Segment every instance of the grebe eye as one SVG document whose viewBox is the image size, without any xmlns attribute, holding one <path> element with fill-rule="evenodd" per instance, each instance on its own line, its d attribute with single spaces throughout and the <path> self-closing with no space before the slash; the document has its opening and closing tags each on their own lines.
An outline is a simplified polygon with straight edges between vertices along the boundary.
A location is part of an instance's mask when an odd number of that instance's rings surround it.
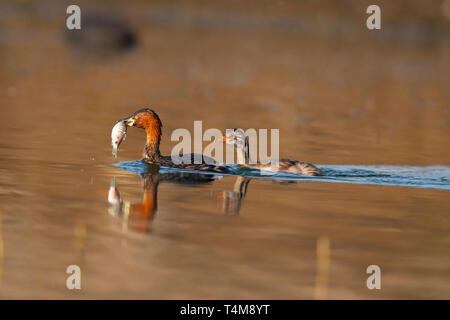
<svg viewBox="0 0 450 320">
<path fill-rule="evenodd" d="M 133 118 L 135 119 L 138 119 L 139 117 L 137 115 Z"/>
</svg>

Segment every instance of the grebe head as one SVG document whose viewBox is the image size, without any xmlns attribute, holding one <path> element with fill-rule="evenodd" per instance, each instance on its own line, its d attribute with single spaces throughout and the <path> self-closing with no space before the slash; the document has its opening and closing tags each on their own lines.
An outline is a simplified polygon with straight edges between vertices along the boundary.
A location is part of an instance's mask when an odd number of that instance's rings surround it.
<svg viewBox="0 0 450 320">
<path fill-rule="evenodd" d="M 130 117 L 126 119 L 126 126 L 134 126 L 138 128 L 142 128 L 147 130 L 150 129 L 155 129 L 159 128 L 160 129 L 162 125 L 158 115 L 150 108 L 143 108 L 133 113 Z"/>
<path fill-rule="evenodd" d="M 234 145 L 235 144 L 237 148 L 244 148 L 245 146 L 245 135 L 243 130 L 239 128 L 235 128 L 233 129 L 228 129 L 227 128 L 226 133 L 223 137 L 223 140 L 225 143 Z"/>
<path fill-rule="evenodd" d="M 162 124 L 158 116 L 152 109 L 148 108 L 143 108 L 135 112 L 128 118 L 124 119 L 127 126 L 133 126 L 139 128 L 145 129 L 147 137 L 143 155 L 145 159 L 153 162 L 157 162 L 160 157 L 159 147 L 161 136 L 161 130 Z"/>
<path fill-rule="evenodd" d="M 249 152 L 249 144 L 248 139 L 245 135 L 244 131 L 238 127 L 233 129 L 226 129 L 226 133 L 223 137 L 223 141 L 228 144 L 235 145 L 238 152 L 238 162 L 241 164 L 249 163 L 250 159 Z"/>
</svg>

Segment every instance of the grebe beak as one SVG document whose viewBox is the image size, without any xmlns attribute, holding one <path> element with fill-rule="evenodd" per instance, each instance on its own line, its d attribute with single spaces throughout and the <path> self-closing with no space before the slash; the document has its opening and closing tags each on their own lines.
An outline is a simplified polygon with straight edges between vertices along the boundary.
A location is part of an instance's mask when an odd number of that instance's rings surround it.
<svg viewBox="0 0 450 320">
<path fill-rule="evenodd" d="M 129 118 L 125 120 L 126 125 L 130 127 L 134 125 L 136 121 L 137 120 L 133 118 Z"/>
</svg>

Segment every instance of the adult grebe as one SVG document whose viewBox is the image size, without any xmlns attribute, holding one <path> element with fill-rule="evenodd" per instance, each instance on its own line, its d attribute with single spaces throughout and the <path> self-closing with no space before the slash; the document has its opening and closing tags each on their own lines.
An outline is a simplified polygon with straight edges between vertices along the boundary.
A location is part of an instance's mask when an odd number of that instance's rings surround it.
<svg viewBox="0 0 450 320">
<path fill-rule="evenodd" d="M 218 164 L 214 159 L 208 158 L 208 162 L 213 164 L 208 164 L 205 160 L 206 156 L 202 156 L 202 164 L 194 164 L 194 154 L 190 154 L 191 160 L 191 164 L 180 163 L 182 164 L 177 164 L 172 161 L 171 156 L 161 156 L 159 148 L 161 137 L 161 130 L 162 124 L 158 115 L 152 110 L 148 108 L 143 108 L 133 113 L 130 117 L 123 119 L 127 126 L 145 129 L 147 138 L 143 154 L 143 160 L 148 163 L 157 164 L 164 166 L 188 170 L 193 170 L 208 171 L 220 173 L 228 173 L 231 171 L 227 167 L 218 165 Z"/>
<path fill-rule="evenodd" d="M 244 161 L 243 166 L 261 170 L 271 170 L 271 163 L 264 164 L 258 163 L 252 165 L 249 152 L 249 142 L 242 129 L 233 129 L 233 131 L 228 131 L 223 138 L 224 142 L 235 145 L 237 150 Z M 287 172 L 303 175 L 315 176 L 323 174 L 321 170 L 312 164 L 300 161 L 287 159 L 278 159 L 278 171 Z"/>
</svg>

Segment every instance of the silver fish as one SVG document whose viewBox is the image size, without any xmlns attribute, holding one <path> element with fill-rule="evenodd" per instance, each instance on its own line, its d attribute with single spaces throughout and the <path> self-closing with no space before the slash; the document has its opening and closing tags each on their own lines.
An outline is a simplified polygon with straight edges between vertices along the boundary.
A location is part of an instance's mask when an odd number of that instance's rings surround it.
<svg viewBox="0 0 450 320">
<path fill-rule="evenodd" d="M 117 156 L 117 151 L 120 144 L 124 139 L 125 141 L 126 135 L 127 127 L 124 120 L 119 120 L 114 126 L 112 130 L 111 136 L 111 140 L 112 146 L 113 148 L 112 153 L 116 158 Z"/>
</svg>

